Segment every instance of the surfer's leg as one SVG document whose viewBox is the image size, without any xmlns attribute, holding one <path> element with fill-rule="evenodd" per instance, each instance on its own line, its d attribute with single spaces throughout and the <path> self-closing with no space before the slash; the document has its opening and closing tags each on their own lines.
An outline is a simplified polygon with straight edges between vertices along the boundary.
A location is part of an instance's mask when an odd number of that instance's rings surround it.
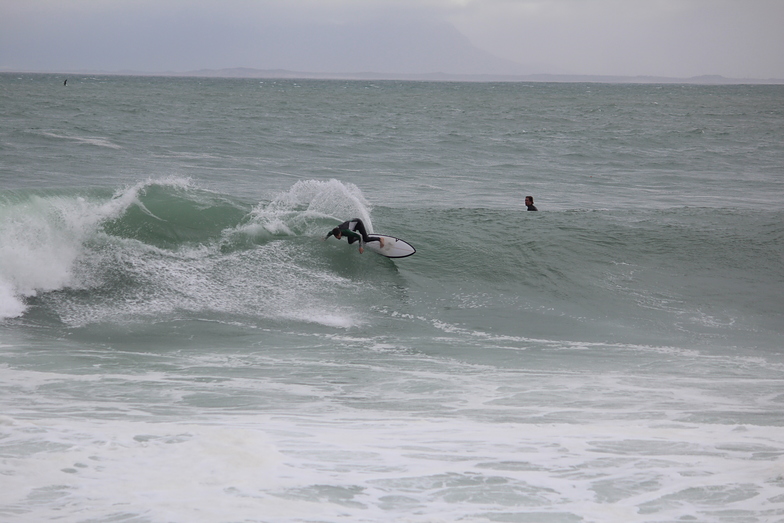
<svg viewBox="0 0 784 523">
<path fill-rule="evenodd" d="M 369 236 L 363 223 L 361 219 L 357 218 L 358 219 L 352 220 L 356 222 L 356 226 L 354 230 L 362 235 L 363 242 L 366 243 L 373 241 L 378 241 L 381 247 L 384 248 L 384 242 L 383 238 L 373 236 Z"/>
<path fill-rule="evenodd" d="M 356 222 L 356 224 L 353 230 L 359 233 L 362 237 L 364 242 L 366 243 L 370 241 L 375 241 L 369 237 L 364 224 L 361 219 L 357 218 L 351 221 Z"/>
</svg>

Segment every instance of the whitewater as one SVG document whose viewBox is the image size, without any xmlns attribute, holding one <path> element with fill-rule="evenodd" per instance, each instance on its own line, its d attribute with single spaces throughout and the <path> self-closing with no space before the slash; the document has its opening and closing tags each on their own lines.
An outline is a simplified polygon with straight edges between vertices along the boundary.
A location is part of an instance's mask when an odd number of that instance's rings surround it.
<svg viewBox="0 0 784 523">
<path fill-rule="evenodd" d="M 0 521 L 227 522 L 763 522 L 784 521 L 784 186 L 784 87 L 732 86 L 328 81 L 69 76 L 3 73 L 0 84 Z M 325 236 L 338 223 L 357 216 L 373 231 L 406 239 L 418 249 L 411 258 L 391 260 Z M 524 196 L 533 195 L 539 212 L 525 211 Z"/>
</svg>

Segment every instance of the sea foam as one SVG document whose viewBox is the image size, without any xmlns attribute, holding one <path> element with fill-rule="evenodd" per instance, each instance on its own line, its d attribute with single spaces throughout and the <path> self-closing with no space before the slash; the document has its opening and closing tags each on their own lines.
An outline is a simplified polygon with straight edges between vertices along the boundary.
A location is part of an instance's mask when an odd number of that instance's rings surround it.
<svg viewBox="0 0 784 523">
<path fill-rule="evenodd" d="M 84 254 L 84 245 L 96 232 L 105 220 L 118 217 L 133 205 L 143 206 L 139 200 L 139 194 L 153 182 L 146 181 L 119 190 L 111 197 L 101 194 L 80 195 L 68 192 L 51 192 L 40 194 L 33 192 L 7 194 L 0 202 L 0 312 L 0 318 L 18 317 L 26 311 L 25 299 L 41 293 L 71 287 L 80 287 L 81 283 L 73 272 L 74 263 Z M 179 184 L 186 183 L 181 180 L 173 180 L 153 183 Z"/>
<path fill-rule="evenodd" d="M 0 313 L 5 317 L 19 316 L 25 309 L 23 298 L 35 296 L 37 292 L 56 290 L 73 283 L 70 269 L 81 250 L 81 243 L 97 221 L 95 209 L 83 198 L 53 196 L 43 197 L 34 195 L 21 201 L 3 202 L 2 210 L 3 218 L 0 222 L 0 287 L 3 298 Z"/>
</svg>

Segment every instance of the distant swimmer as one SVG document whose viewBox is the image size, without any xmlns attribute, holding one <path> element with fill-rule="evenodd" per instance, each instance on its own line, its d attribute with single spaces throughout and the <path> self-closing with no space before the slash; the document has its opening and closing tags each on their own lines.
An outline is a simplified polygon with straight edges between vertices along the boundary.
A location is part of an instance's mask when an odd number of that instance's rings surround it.
<svg viewBox="0 0 784 523">
<path fill-rule="evenodd" d="M 531 196 L 526 196 L 525 199 L 525 205 L 527 206 L 527 210 L 530 211 L 538 211 L 537 207 L 534 204 L 533 197 Z"/>
<path fill-rule="evenodd" d="M 369 236 L 362 220 L 358 218 L 344 222 L 333 229 L 326 235 L 325 240 L 332 236 L 339 240 L 344 236 L 346 236 L 348 243 L 352 244 L 357 241 L 360 241 L 359 252 L 360 254 L 364 252 L 363 244 L 375 241 L 379 242 L 381 247 L 384 248 L 384 239 L 376 236 Z"/>
</svg>

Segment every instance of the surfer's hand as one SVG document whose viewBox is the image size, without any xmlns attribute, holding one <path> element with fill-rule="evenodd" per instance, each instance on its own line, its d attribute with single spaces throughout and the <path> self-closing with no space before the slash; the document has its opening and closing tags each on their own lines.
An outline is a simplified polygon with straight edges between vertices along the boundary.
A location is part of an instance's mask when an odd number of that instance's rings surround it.
<svg viewBox="0 0 784 523">
<path fill-rule="evenodd" d="M 361 247 L 359 247 L 359 252 L 361 255 L 364 251 L 365 250 Z"/>
</svg>

